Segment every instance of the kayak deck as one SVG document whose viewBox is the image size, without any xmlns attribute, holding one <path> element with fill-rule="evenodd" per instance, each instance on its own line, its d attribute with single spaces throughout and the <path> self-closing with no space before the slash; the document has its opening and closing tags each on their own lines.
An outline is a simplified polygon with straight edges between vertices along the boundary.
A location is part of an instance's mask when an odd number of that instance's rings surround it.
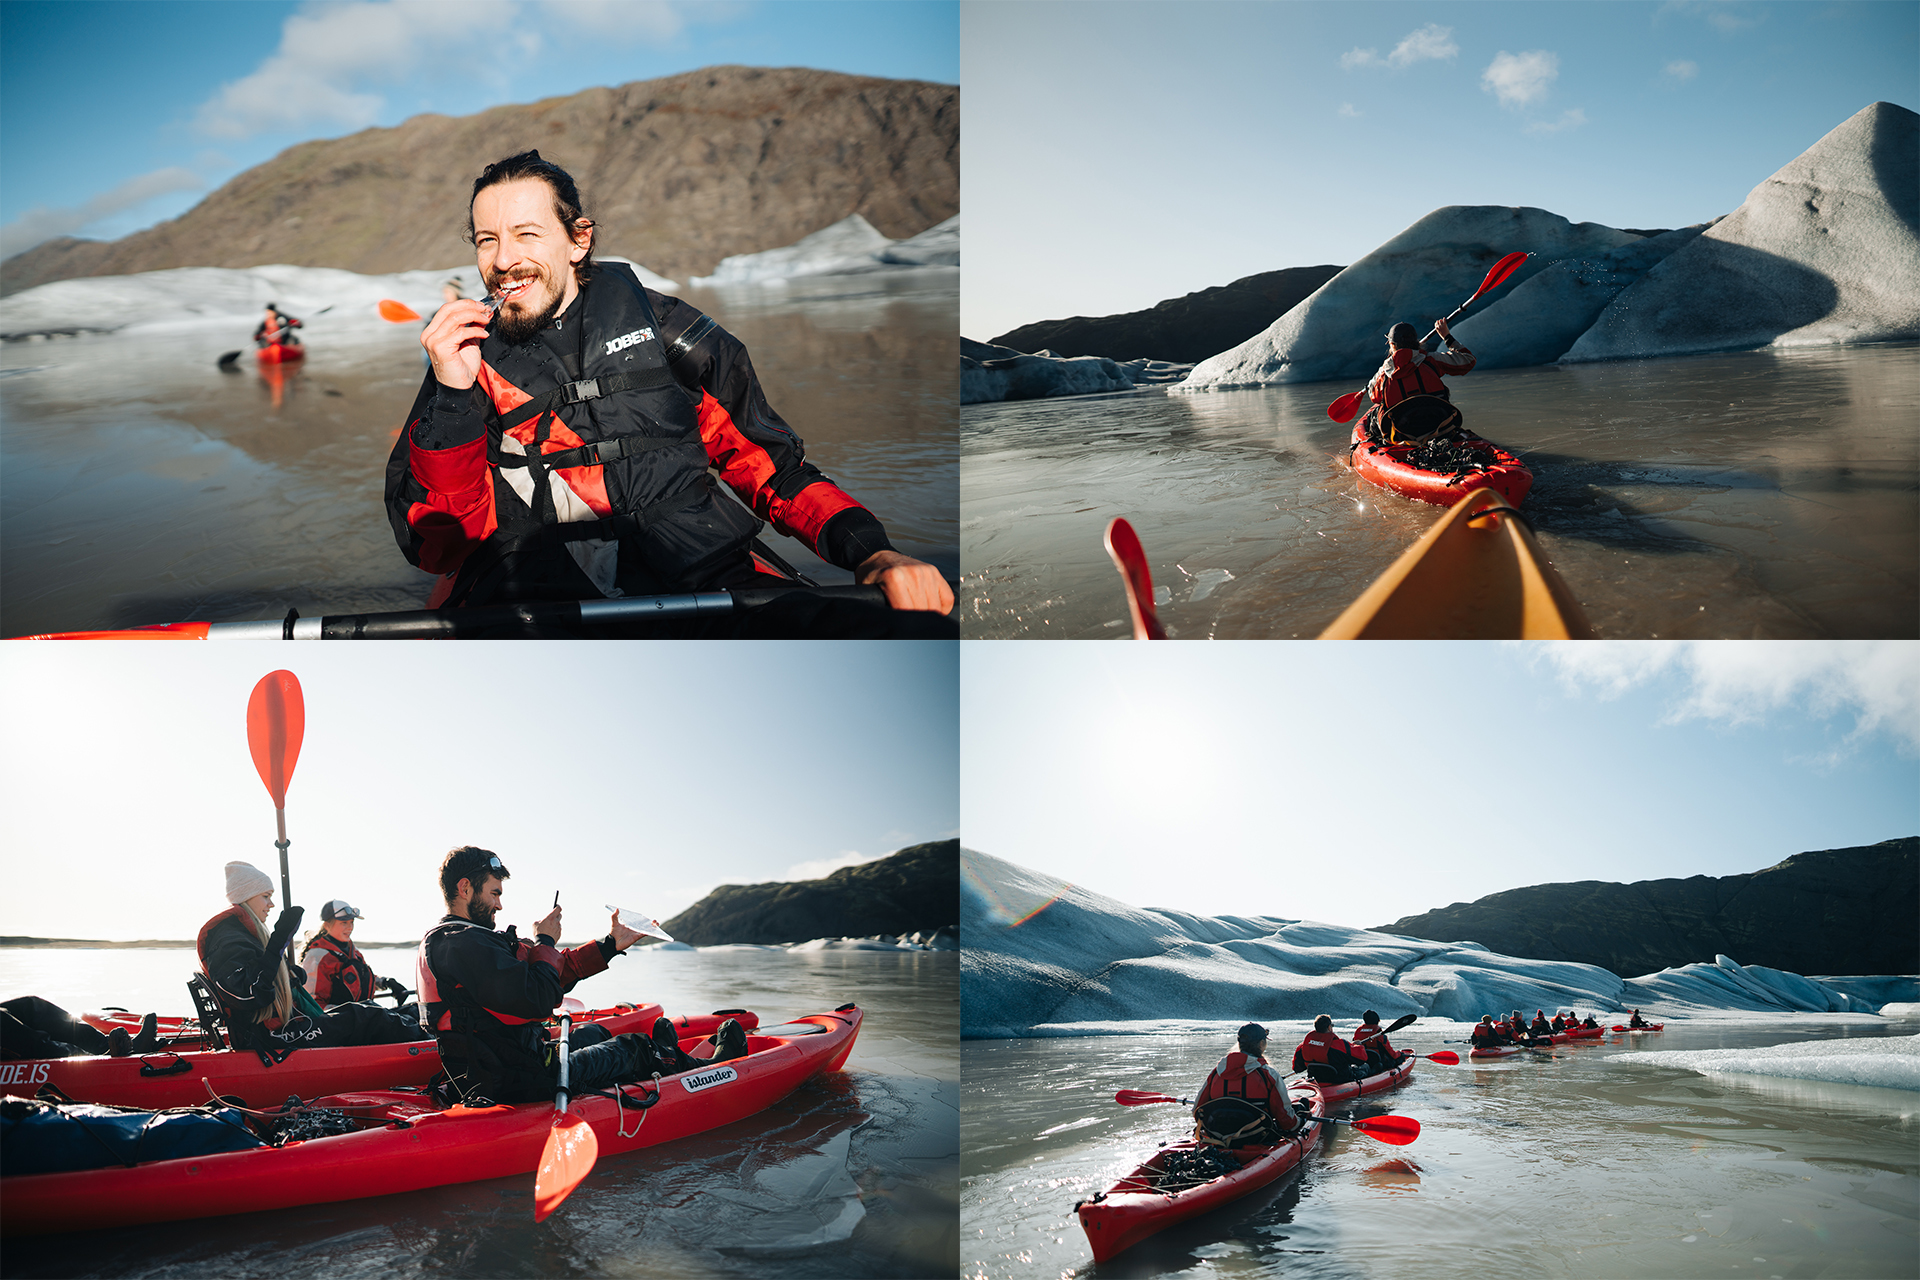
<svg viewBox="0 0 1920 1280">
<path fill-rule="evenodd" d="M 437 1109 L 421 1091 L 349 1091 L 310 1099 L 308 1107 L 344 1111 L 360 1125 L 356 1132 L 222 1154 L 68 1172 L 12 1176 L 1 1186 L 0 1227 L 6 1234 L 40 1234 L 267 1211 L 531 1173 L 539 1164 L 555 1114 L 552 1102 Z M 571 1099 L 570 1111 L 591 1125 L 602 1157 L 672 1141 L 746 1118 L 773 1105 L 814 1076 L 842 1068 L 858 1034 L 862 1013 L 850 1004 L 830 1013 L 806 1015 L 775 1036 L 748 1035 L 749 1055 L 719 1064 Z"/>
<path fill-rule="evenodd" d="M 1170 1153 L 1198 1151 L 1203 1145 L 1193 1141 L 1169 1143 L 1107 1189 L 1074 1207 L 1098 1264 L 1175 1225 L 1233 1202 L 1267 1185 L 1299 1166 L 1313 1151 L 1327 1125 L 1321 1118 L 1340 1101 L 1396 1087 L 1411 1077 L 1414 1060 L 1410 1055 L 1395 1069 L 1339 1086 L 1300 1081 L 1291 1088 L 1292 1095 L 1309 1101 L 1314 1119 L 1298 1134 L 1272 1147 L 1244 1147 L 1228 1154 L 1242 1163 L 1239 1170 L 1172 1193 L 1161 1189 L 1164 1162 Z"/>
<path fill-rule="evenodd" d="M 1355 472 L 1374 485 L 1414 500 L 1450 506 L 1465 493 L 1477 488 L 1490 488 L 1517 507 L 1529 492 L 1533 477 L 1529 469 L 1514 455 L 1491 442 L 1476 438 L 1462 442 L 1484 460 L 1485 469 L 1462 475 L 1425 469 L 1408 462 L 1414 444 L 1374 444 L 1364 419 L 1354 426 L 1349 452 Z"/>
</svg>

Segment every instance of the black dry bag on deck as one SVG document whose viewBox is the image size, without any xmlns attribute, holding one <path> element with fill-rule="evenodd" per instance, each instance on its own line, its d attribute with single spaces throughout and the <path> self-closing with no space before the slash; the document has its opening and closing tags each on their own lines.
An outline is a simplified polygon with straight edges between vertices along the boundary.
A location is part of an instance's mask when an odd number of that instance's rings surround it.
<svg viewBox="0 0 1920 1280">
<path fill-rule="evenodd" d="M 8 1096 L 0 1105 L 0 1176 L 73 1171 L 160 1160 L 203 1156 L 265 1146 L 248 1128 L 243 1115 L 230 1107 L 185 1108 L 155 1112 L 81 1103 L 54 1104 Z"/>
</svg>

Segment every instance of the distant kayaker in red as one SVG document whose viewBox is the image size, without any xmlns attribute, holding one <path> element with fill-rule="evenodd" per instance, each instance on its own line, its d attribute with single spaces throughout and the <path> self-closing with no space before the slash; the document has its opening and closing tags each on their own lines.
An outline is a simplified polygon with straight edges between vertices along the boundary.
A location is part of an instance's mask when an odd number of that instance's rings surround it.
<svg viewBox="0 0 1920 1280">
<path fill-rule="evenodd" d="M 421 335 L 432 365 L 388 462 L 386 496 L 390 523 L 408 560 L 443 577 L 429 603 L 459 605 L 663 594 L 792 584 L 758 536 L 765 521 L 884 594 L 891 608 L 793 595 L 751 623 L 723 614 L 664 626 L 689 635 L 729 635 L 752 625 L 783 634 L 950 637 L 953 624 L 915 613 L 947 613 L 953 597 L 939 570 L 894 550 L 879 519 L 806 460 L 801 439 L 767 403 L 743 344 L 686 302 L 645 288 L 628 265 L 592 261 L 595 229 L 567 172 L 532 150 L 489 165 L 473 185 L 468 226 L 490 302 L 456 299 L 440 307 Z"/>
<path fill-rule="evenodd" d="M 1491 1014 L 1484 1015 L 1479 1023 L 1475 1024 L 1471 1032 L 1472 1048 L 1477 1049 L 1493 1049 L 1510 1042 L 1496 1025 Z"/>
<path fill-rule="evenodd" d="M 1370 1075 L 1394 1069 L 1407 1054 L 1394 1048 L 1390 1043 L 1384 1030 L 1380 1025 L 1378 1013 L 1371 1009 L 1363 1011 L 1362 1021 L 1353 1034 L 1352 1043 L 1367 1055 Z"/>
<path fill-rule="evenodd" d="M 263 322 L 256 329 L 254 336 L 257 347 L 264 348 L 279 344 L 293 346 L 299 346 L 299 339 L 292 331 L 303 326 L 301 321 L 278 311 L 274 302 L 267 302 Z"/>
<path fill-rule="evenodd" d="M 1427 352 L 1421 344 L 1416 327 L 1407 321 L 1394 324 L 1387 336 L 1390 353 L 1369 384 L 1368 391 L 1377 413 L 1394 432 L 1389 442 L 1425 439 L 1458 428 L 1461 418 L 1442 379 L 1464 375 L 1474 368 L 1477 357 L 1452 339 L 1446 320 L 1439 320 L 1434 327 L 1448 349 L 1438 352 Z"/>
<path fill-rule="evenodd" d="M 1222 1108 L 1208 1106 L 1222 1099 L 1238 1099 L 1261 1110 L 1270 1123 L 1272 1138 L 1296 1132 L 1302 1122 L 1288 1101 L 1285 1083 L 1264 1058 L 1270 1033 L 1257 1022 L 1242 1025 L 1237 1034 L 1238 1050 L 1225 1055 L 1209 1074 L 1196 1097 L 1193 1113 L 1200 1130 L 1230 1142 L 1238 1136 L 1254 1137 L 1254 1131 L 1268 1127 L 1251 1120 L 1229 1121 L 1219 1118 Z M 1244 1136 L 1235 1132 L 1243 1128 L 1250 1130 Z"/>
<path fill-rule="evenodd" d="M 1529 1027 L 1529 1034 L 1535 1038 L 1545 1038 L 1550 1040 L 1555 1030 L 1544 1014 L 1544 1010 L 1537 1010 L 1536 1014 Z"/>
<path fill-rule="evenodd" d="M 600 971 L 642 936 L 613 914 L 609 935 L 576 948 L 558 948 L 563 910 L 557 905 L 533 926 L 534 939 L 522 941 L 514 928 L 494 931 L 509 871 L 495 852 L 466 845 L 445 855 L 439 878 L 449 913 L 421 940 L 417 962 L 417 991 L 423 1018 L 438 1042 L 445 1072 L 438 1090 L 443 1101 L 526 1102 L 553 1098 L 558 1085 L 558 1056 L 543 1023 L 577 982 Z M 681 1052 L 670 1020 L 657 1020 L 652 1038 L 629 1032 L 612 1037 L 604 1028 L 591 1024 L 574 1028 L 570 1036 L 569 1087 L 574 1094 L 745 1055 L 745 1030 L 731 1018 L 715 1034 L 716 1052 L 705 1062 Z"/>
<path fill-rule="evenodd" d="M 1632 1010 L 1630 1018 L 1627 1025 L 1633 1028 L 1645 1028 L 1649 1026 L 1643 1019 L 1638 1009 Z"/>
<path fill-rule="evenodd" d="M 323 1007 L 330 1008 L 340 1004 L 373 999 L 383 989 L 401 995 L 407 988 L 395 979 L 377 977 L 364 956 L 352 941 L 354 922 L 364 914 L 343 900 L 335 899 L 325 904 L 321 911 L 322 926 L 306 940 L 299 958 L 308 979 L 307 989 Z M 411 1015 L 416 1022 L 419 1014 L 415 1009 Z"/>
<path fill-rule="evenodd" d="M 423 1038 L 418 1023 L 367 1003 L 346 1003 L 328 1012 L 305 989 L 306 975 L 288 952 L 304 911 L 299 906 L 286 906 L 270 933 L 264 923 L 272 910 L 274 886 L 265 873 L 245 862 L 226 863 L 226 892 L 230 906 L 201 926 L 196 944 L 202 967 L 222 1007 L 234 1049 L 283 1049 L 397 1043 Z"/>
<path fill-rule="evenodd" d="M 1333 1033 L 1331 1015 L 1323 1014 L 1316 1018 L 1313 1031 L 1306 1036 L 1296 1050 L 1293 1059 L 1293 1071 L 1304 1071 L 1316 1082 L 1337 1084 L 1364 1079 L 1368 1073 L 1366 1053 Z"/>
</svg>

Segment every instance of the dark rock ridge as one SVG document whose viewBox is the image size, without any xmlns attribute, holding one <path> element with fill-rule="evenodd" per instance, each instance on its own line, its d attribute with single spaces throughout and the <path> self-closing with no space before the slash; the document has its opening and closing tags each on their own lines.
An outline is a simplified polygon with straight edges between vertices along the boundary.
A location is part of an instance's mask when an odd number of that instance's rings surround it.
<svg viewBox="0 0 1920 1280">
<path fill-rule="evenodd" d="M 1058 356 L 1103 356 L 1118 361 L 1141 359 L 1192 364 L 1257 335 L 1344 268 L 1327 265 L 1264 272 L 1163 302 L 1142 311 L 1102 317 L 1076 317 L 1028 324 L 992 340 L 994 344 L 1025 352 L 1049 351 Z"/>
<path fill-rule="evenodd" d="M 1653 880 L 1627 884 L 1593 881 L 1540 885 L 1506 891 L 1380 926 L 1378 931 L 1446 942 L 1472 940 L 1500 954 L 1593 964 L 1625 978 L 1692 963 L 1712 963 L 1717 953 L 1738 956 L 1742 962 L 1804 974 L 1920 974 L 1920 836 L 1866 846 L 1800 853 L 1762 871 L 1735 876 Z"/>
<path fill-rule="evenodd" d="M 302 143 L 237 176 L 182 216 L 114 242 L 55 239 L 0 263 L 0 295 L 64 278 L 125 274 L 188 266 L 241 268 L 270 264 L 335 267 L 373 275 L 473 262 L 463 225 L 473 180 L 488 163 L 531 147 L 572 172 L 599 230 L 597 251 L 627 257 L 678 281 L 710 273 L 723 257 L 787 246 L 856 212 L 893 240 L 912 236 L 958 213 L 958 87 L 809 70 L 722 66 L 452 118 L 432 114 L 342 138 Z"/>
<path fill-rule="evenodd" d="M 828 937 L 894 936 L 957 927 L 959 900 L 958 839 L 909 846 L 886 858 L 839 870 L 820 880 L 722 886 L 663 925 L 677 940 L 700 946 L 734 943 L 783 944 Z"/>
</svg>

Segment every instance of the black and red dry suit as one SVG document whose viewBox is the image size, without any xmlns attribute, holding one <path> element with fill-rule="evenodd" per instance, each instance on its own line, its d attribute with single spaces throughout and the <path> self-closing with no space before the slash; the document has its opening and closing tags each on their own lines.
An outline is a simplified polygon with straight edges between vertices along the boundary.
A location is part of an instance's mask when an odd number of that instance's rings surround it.
<svg viewBox="0 0 1920 1280">
<path fill-rule="evenodd" d="M 645 288 L 627 265 L 603 262 L 551 326 L 517 347 L 490 333 L 481 345 L 482 370 L 473 389 L 442 388 L 429 372 L 387 464 L 386 505 L 397 541 L 411 563 L 443 576 L 430 605 L 663 594 L 765 583 L 753 546 L 764 519 L 839 567 L 851 569 L 890 544 L 878 519 L 805 460 L 803 442 L 766 401 L 743 345 L 696 308 Z M 708 477 L 710 466 L 741 501 L 733 503 Z"/>
</svg>

